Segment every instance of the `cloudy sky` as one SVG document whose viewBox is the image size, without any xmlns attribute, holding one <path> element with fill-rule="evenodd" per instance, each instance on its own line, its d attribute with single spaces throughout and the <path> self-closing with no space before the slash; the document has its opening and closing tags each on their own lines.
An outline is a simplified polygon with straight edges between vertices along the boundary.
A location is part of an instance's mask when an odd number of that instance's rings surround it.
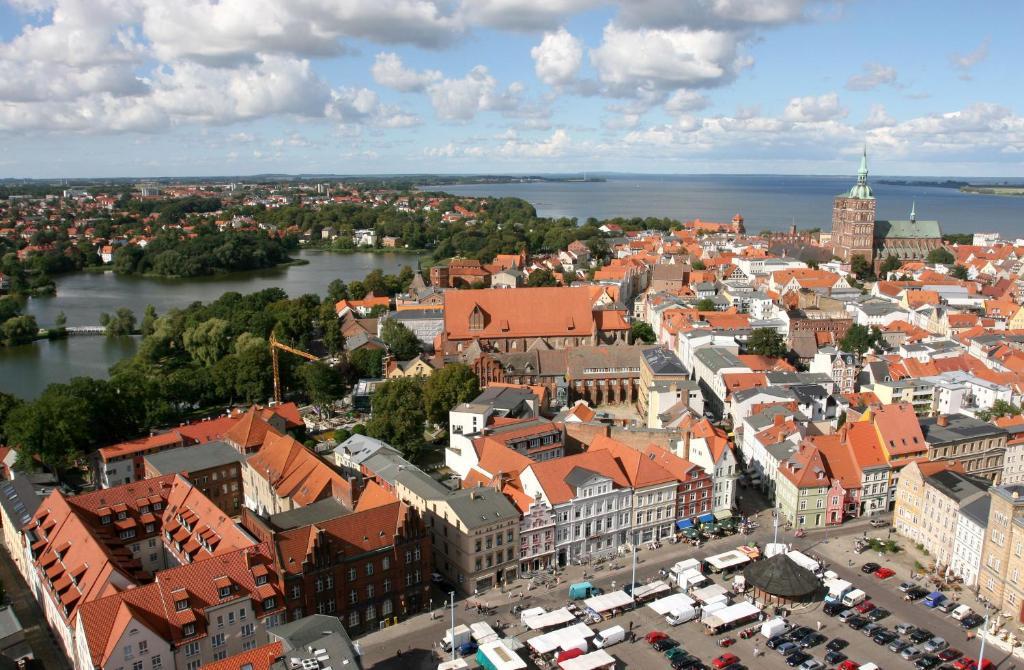
<svg viewBox="0 0 1024 670">
<path fill-rule="evenodd" d="M 849 173 L 865 140 L 875 174 L 1024 176 L 1024 109 L 1020 74 L 1024 4 L 1014 0 L 973 3 L 947 0 L 375 0 L 0 0 L 0 177 L 137 176 L 287 173 L 635 171 L 644 172 Z"/>
</svg>

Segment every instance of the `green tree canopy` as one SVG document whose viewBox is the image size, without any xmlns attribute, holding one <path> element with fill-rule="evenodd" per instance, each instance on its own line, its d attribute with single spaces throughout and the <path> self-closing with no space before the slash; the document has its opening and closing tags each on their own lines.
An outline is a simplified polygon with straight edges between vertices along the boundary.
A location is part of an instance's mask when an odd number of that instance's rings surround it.
<svg viewBox="0 0 1024 670">
<path fill-rule="evenodd" d="M 863 255 L 857 254 L 852 257 L 851 262 L 851 271 L 858 279 L 863 280 L 872 276 L 872 267 L 870 262 Z"/>
<path fill-rule="evenodd" d="M 862 356 L 871 348 L 879 345 L 881 341 L 881 332 L 879 328 L 875 327 L 870 329 L 866 326 L 859 324 L 853 324 L 844 336 L 839 342 L 839 346 L 841 350 L 857 354 L 858 356 Z"/>
<path fill-rule="evenodd" d="M 135 332 L 136 323 L 136 319 L 132 311 L 125 307 L 117 309 L 113 316 L 105 313 L 100 315 L 100 323 L 105 327 L 105 333 L 107 337 L 120 337 L 130 335 Z"/>
<path fill-rule="evenodd" d="M 950 276 L 956 279 L 967 280 L 969 277 L 967 268 L 962 265 L 956 264 L 950 271 Z"/>
<path fill-rule="evenodd" d="M 390 444 L 401 451 L 410 460 L 414 460 L 418 455 L 424 443 L 423 435 L 426 416 L 424 409 L 421 380 L 414 378 L 397 378 L 378 384 L 372 400 L 372 415 L 366 426 L 367 434 Z"/>
<path fill-rule="evenodd" d="M 148 304 L 145 309 L 140 329 L 141 333 L 144 337 L 153 334 L 158 316 L 155 308 L 152 304 Z"/>
<path fill-rule="evenodd" d="M 382 368 L 385 351 L 364 347 L 348 353 L 348 357 L 351 373 L 355 379 L 362 378 L 378 378 L 382 376 Z"/>
<path fill-rule="evenodd" d="M 1022 408 L 1004 400 L 997 400 L 993 402 L 992 407 L 986 410 L 982 410 L 977 413 L 978 418 L 987 421 L 1007 416 L 1015 416 L 1022 413 Z"/>
<path fill-rule="evenodd" d="M 322 415 L 329 415 L 334 402 L 344 396 L 345 390 L 342 374 L 321 361 L 313 361 L 300 366 L 297 371 L 303 390 L 310 401 Z"/>
<path fill-rule="evenodd" d="M 393 319 L 386 319 L 381 330 L 381 338 L 387 345 L 391 353 L 396 359 L 404 361 L 412 359 L 421 352 L 421 344 L 415 334 L 400 321 Z"/>
<path fill-rule="evenodd" d="M 898 258 L 893 255 L 888 255 L 881 264 L 879 273 L 880 277 L 887 277 L 889 273 L 898 270 L 902 264 Z"/>
<path fill-rule="evenodd" d="M 426 416 L 432 422 L 439 425 L 446 425 L 448 420 L 448 414 L 451 409 L 459 404 L 474 399 L 479 393 L 479 380 L 470 367 L 461 363 L 453 363 L 445 366 L 428 377 L 423 388 L 423 394 Z"/>
<path fill-rule="evenodd" d="M 694 259 L 691 263 L 691 269 L 698 271 L 702 271 L 706 269 L 706 264 L 699 259 Z"/>
<path fill-rule="evenodd" d="M 705 297 L 697 301 L 695 308 L 699 311 L 706 312 L 715 311 L 715 302 L 711 298 Z"/>
<path fill-rule="evenodd" d="M 30 315 L 22 315 L 7 319 L 0 327 L 0 335 L 7 346 L 13 346 L 30 342 L 38 335 L 39 329 L 34 316 Z"/>
<path fill-rule="evenodd" d="M 941 264 L 948 265 L 955 262 L 955 257 L 949 250 L 944 247 L 938 247 L 929 252 L 926 258 L 927 262 L 933 264 Z"/>
<path fill-rule="evenodd" d="M 183 345 L 193 359 L 206 367 L 212 366 L 228 352 L 231 342 L 229 335 L 229 324 L 226 320 L 218 318 L 211 318 L 185 331 L 183 337 Z"/>
<path fill-rule="evenodd" d="M 639 342 L 648 344 L 656 342 L 656 335 L 652 327 L 648 323 L 641 321 L 636 321 L 631 324 L 630 331 L 630 340 L 635 343 Z"/>
<path fill-rule="evenodd" d="M 542 269 L 531 272 L 526 283 L 526 287 L 550 287 L 557 286 L 558 282 L 550 270 Z"/>
<path fill-rule="evenodd" d="M 777 330 L 770 328 L 758 328 L 753 330 L 746 344 L 746 348 L 749 353 L 764 356 L 776 358 L 780 358 L 784 357 L 788 354 L 789 348 L 784 337 Z"/>
</svg>

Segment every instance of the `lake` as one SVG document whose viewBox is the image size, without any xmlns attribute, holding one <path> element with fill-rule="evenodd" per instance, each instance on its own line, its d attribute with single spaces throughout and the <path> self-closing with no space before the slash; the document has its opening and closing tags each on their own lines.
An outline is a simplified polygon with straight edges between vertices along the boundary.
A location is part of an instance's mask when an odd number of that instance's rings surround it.
<svg viewBox="0 0 1024 670">
<path fill-rule="evenodd" d="M 122 276 L 111 273 L 79 273 L 56 278 L 57 292 L 55 296 L 29 299 L 24 312 L 34 315 L 41 326 L 52 325 L 58 313 L 64 312 L 69 326 L 98 325 L 101 312 L 112 313 L 121 307 L 129 307 L 140 321 L 147 304 L 153 304 L 161 315 L 170 309 L 184 307 L 196 301 L 209 302 L 230 291 L 249 293 L 272 287 L 282 288 L 291 298 L 308 293 L 323 295 L 329 282 L 337 278 L 347 281 L 362 280 L 371 270 L 380 269 L 386 273 L 397 273 L 405 264 L 417 268 L 419 257 L 411 254 L 387 254 L 365 253 L 341 254 L 312 250 L 301 250 L 292 255 L 308 264 L 286 266 L 257 271 L 183 280 Z M 109 339 L 101 336 L 77 336 L 61 341 L 45 341 L 17 347 L 0 348 L 0 390 L 26 398 L 36 397 L 49 383 L 65 381 L 75 376 L 104 376 L 111 365 L 134 352 L 138 338 Z"/>
<path fill-rule="evenodd" d="M 801 229 L 818 227 L 827 232 L 831 227 L 832 199 L 855 183 L 855 176 L 700 175 L 638 175 L 612 177 L 603 182 L 551 182 L 434 186 L 424 190 L 441 190 L 457 195 L 523 198 L 535 206 L 539 215 L 547 217 L 574 217 L 583 223 L 587 218 L 640 217 L 666 217 L 683 220 L 698 218 L 710 221 L 728 221 L 736 213 L 742 213 L 747 231 L 786 230 L 793 222 Z M 918 220 L 938 220 L 945 232 L 995 231 L 1013 239 L 1024 234 L 1024 197 L 1004 197 L 969 194 L 950 188 L 880 184 L 875 177 L 870 182 L 878 200 L 878 217 L 884 219 L 907 219 L 915 201 Z"/>
</svg>

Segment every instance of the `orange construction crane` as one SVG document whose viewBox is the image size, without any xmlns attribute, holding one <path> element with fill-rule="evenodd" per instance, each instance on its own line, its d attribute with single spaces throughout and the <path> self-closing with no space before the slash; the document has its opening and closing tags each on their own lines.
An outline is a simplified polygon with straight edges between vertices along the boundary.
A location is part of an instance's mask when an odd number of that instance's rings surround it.
<svg viewBox="0 0 1024 670">
<path fill-rule="evenodd" d="M 276 403 L 282 403 L 281 392 L 278 354 L 278 350 L 282 350 L 294 354 L 312 361 L 320 360 L 317 356 L 282 343 L 278 341 L 272 332 L 269 342 L 272 359 L 273 380 L 274 388 L 274 399 Z"/>
</svg>

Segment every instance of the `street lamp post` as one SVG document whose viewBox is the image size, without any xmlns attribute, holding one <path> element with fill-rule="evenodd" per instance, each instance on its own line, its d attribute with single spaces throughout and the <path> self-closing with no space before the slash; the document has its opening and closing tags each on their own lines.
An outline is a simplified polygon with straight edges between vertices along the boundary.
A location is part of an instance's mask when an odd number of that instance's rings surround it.
<svg viewBox="0 0 1024 670">
<path fill-rule="evenodd" d="M 451 645 L 451 660 L 455 662 L 456 658 L 455 639 L 454 635 L 455 625 L 455 606 L 454 601 L 455 591 L 450 591 L 451 623 L 450 641 Z"/>
</svg>

